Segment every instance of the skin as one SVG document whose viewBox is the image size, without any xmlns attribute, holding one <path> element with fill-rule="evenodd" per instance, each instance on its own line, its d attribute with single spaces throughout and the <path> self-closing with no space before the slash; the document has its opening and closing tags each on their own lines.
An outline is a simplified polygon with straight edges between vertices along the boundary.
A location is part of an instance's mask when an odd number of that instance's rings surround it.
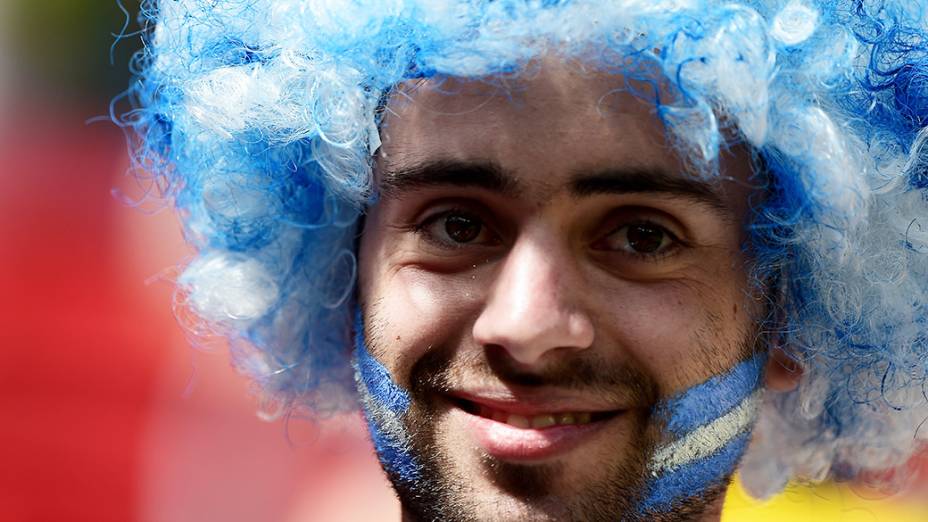
<svg viewBox="0 0 928 522">
<path fill-rule="evenodd" d="M 749 282 L 750 260 L 743 250 L 750 198 L 756 198 L 748 156 L 744 152 L 722 153 L 718 181 L 698 183 L 671 148 L 652 105 L 620 90 L 621 78 L 588 71 L 548 58 L 529 74 L 502 82 L 433 79 L 399 86 L 388 101 L 375 173 L 381 195 L 366 216 L 359 252 L 359 297 L 370 352 L 387 368 L 395 383 L 411 392 L 412 406 L 405 421 L 418 454 L 437 493 L 432 496 L 395 482 L 408 520 L 431 516 L 480 520 L 551 520 L 615 518 L 617 510 L 627 514 L 642 486 L 646 459 L 661 436 L 659 423 L 648 414 L 655 404 L 731 367 L 762 345 L 757 326 L 765 311 L 765 297 Z M 564 396 L 573 404 L 622 411 L 579 446 L 546 459 L 515 463 L 490 456 L 478 445 L 455 398 L 460 392 L 530 404 Z M 724 486 L 696 496 L 664 520 L 718 520 Z M 422 176 L 489 165 L 497 169 L 508 187 L 468 186 L 452 175 L 446 182 L 422 183 Z M 636 172 L 661 172 L 670 182 L 684 180 L 698 195 L 620 182 Z M 777 364 L 774 356 L 767 371 L 768 387 L 788 390 L 799 376 Z M 577 193 L 575 180 L 593 176 L 621 181 L 597 185 L 614 188 Z M 449 506 L 445 512 L 429 512 L 429 503 Z"/>
</svg>

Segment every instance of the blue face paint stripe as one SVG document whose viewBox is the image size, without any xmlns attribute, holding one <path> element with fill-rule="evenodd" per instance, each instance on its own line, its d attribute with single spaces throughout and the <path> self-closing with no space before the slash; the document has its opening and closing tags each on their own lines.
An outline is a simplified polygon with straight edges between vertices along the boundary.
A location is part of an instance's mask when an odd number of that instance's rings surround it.
<svg viewBox="0 0 928 522">
<path fill-rule="evenodd" d="M 762 392 L 758 390 L 748 397 L 737 407 L 727 414 L 690 432 L 684 436 L 657 449 L 651 459 L 649 466 L 650 471 L 663 474 L 668 473 L 688 464 L 710 456 L 716 453 L 733 439 L 749 429 L 755 422 Z"/>
<path fill-rule="evenodd" d="M 418 465 L 408 448 L 407 436 L 400 419 L 391 412 L 374 404 L 367 404 L 366 418 L 369 430 L 378 457 L 385 468 L 396 475 L 402 480 L 409 483 L 418 479 L 420 474 Z"/>
<path fill-rule="evenodd" d="M 407 392 L 394 383 L 388 370 L 375 358 L 367 351 L 363 331 L 363 323 L 360 310 L 356 314 L 355 328 L 356 330 L 355 339 L 357 363 L 360 376 L 370 395 L 385 407 L 395 414 L 399 415 L 405 413 L 409 407 L 411 401 Z"/>
<path fill-rule="evenodd" d="M 413 483 L 420 478 L 420 467 L 409 449 L 408 434 L 401 418 L 410 407 L 411 400 L 409 394 L 394 382 L 388 370 L 367 351 L 364 335 L 362 316 L 359 309 L 356 313 L 355 328 L 355 367 L 362 403 L 369 430 L 377 455 L 385 470 L 395 475 L 403 482 Z"/>
<path fill-rule="evenodd" d="M 675 501 L 692 496 L 717 484 L 732 472 L 746 449 L 750 438 L 749 430 L 735 438 L 713 455 L 686 465 L 674 471 L 655 478 L 649 485 L 648 494 L 639 506 L 639 512 L 665 512 L 670 510 Z"/>
<path fill-rule="evenodd" d="M 403 482 L 410 483 L 417 481 L 420 477 L 419 467 L 408 451 L 402 446 L 397 444 L 389 437 L 381 434 L 369 423 L 371 427 L 371 434 L 377 455 L 383 466 Z"/>
<path fill-rule="evenodd" d="M 655 407 L 655 415 L 666 420 L 666 430 L 676 437 L 680 437 L 703 425 L 711 422 L 735 408 L 748 396 L 760 386 L 763 366 L 766 360 L 766 354 L 758 353 L 752 358 L 739 363 L 726 373 L 712 378 L 689 389 L 677 396 L 663 401 Z"/>
</svg>

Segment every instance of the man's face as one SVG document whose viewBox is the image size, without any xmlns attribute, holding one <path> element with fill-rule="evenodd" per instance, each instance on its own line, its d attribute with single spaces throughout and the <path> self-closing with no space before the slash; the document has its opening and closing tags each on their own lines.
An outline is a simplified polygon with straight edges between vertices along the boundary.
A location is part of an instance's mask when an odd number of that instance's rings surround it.
<svg viewBox="0 0 928 522">
<path fill-rule="evenodd" d="M 690 176 L 668 143 L 652 106 L 621 90 L 622 79 L 546 60 L 531 74 L 503 82 L 430 80 L 397 86 L 387 105 L 375 175 L 381 197 L 367 214 L 360 247 L 359 295 L 369 351 L 410 399 L 401 421 L 409 453 L 418 471 L 414 481 L 387 468 L 410 518 L 501 520 L 615 519 L 633 512 L 651 478 L 647 463 L 664 439 L 664 424 L 653 412 L 656 404 L 731 368 L 751 355 L 763 307 L 749 283 L 749 262 L 743 250 L 750 170 L 746 155 L 722 154 L 722 179 L 709 183 Z M 693 492 L 666 519 L 710 513 L 719 506 L 721 486 Z"/>
</svg>

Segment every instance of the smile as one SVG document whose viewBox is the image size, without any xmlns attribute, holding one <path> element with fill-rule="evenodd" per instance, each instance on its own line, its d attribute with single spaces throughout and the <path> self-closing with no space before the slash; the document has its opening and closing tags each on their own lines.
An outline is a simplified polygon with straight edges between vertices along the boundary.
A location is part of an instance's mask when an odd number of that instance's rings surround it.
<svg viewBox="0 0 928 522">
<path fill-rule="evenodd" d="M 451 401 L 451 415 L 458 418 L 480 448 L 490 456 L 508 461 L 539 461 L 564 455 L 576 447 L 589 441 L 611 421 L 621 416 L 622 410 L 591 411 L 580 408 L 551 408 L 546 411 L 542 407 L 518 402 L 489 404 L 452 396 Z"/>
<path fill-rule="evenodd" d="M 553 426 L 576 425 L 583 425 L 602 420 L 615 415 L 617 412 L 591 412 L 587 411 L 544 413 L 529 416 L 513 413 L 500 409 L 458 398 L 457 403 L 459 407 L 472 415 L 476 415 L 483 418 L 506 424 L 519 429 L 545 429 Z"/>
</svg>

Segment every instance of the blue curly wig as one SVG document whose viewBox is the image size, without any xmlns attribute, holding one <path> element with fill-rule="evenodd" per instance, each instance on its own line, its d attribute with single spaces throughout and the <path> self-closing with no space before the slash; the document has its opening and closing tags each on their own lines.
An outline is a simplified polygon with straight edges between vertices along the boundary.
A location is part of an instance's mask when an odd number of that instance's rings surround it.
<svg viewBox="0 0 928 522">
<path fill-rule="evenodd" d="M 145 2 L 141 18 L 149 28 L 131 95 L 137 104 L 118 122 L 136 130 L 135 166 L 153 174 L 161 194 L 176 203 L 188 239 L 199 251 L 179 280 L 178 301 L 203 319 L 194 326 L 231 338 L 236 364 L 285 410 L 306 404 L 316 413 L 357 408 L 350 362 L 357 222 L 373 196 L 372 157 L 379 145 L 378 122 L 384 95 L 401 81 L 435 76 L 480 77 L 516 72 L 535 58 L 551 52 L 632 78 L 665 78 L 675 95 L 653 100 L 670 139 L 682 157 L 711 177 L 720 150 L 739 142 L 753 150 L 769 184 L 764 201 L 756 204 L 749 225 L 756 281 L 777 282 L 770 328 L 805 372 L 795 392 L 767 395 L 754 442 L 741 468 L 747 486 L 761 497 L 777 492 L 790 478 L 852 477 L 866 470 L 891 468 L 904 464 L 928 434 L 918 429 L 928 416 L 928 115 L 928 0 L 472 0 L 460 2 L 425 0 L 166 0 Z"/>
</svg>

